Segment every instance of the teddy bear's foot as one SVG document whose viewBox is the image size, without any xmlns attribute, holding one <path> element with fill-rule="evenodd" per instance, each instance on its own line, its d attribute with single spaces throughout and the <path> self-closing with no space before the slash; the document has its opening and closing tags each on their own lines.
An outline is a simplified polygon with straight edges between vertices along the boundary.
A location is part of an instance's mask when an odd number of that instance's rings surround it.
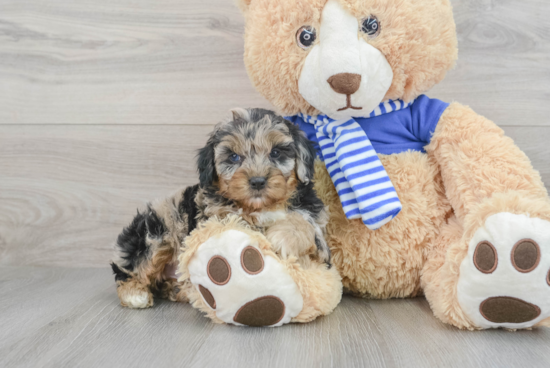
<svg viewBox="0 0 550 368">
<path fill-rule="evenodd" d="M 536 218 L 504 212 L 490 216 L 482 227 L 477 230 L 469 244 L 468 254 L 461 264 L 457 292 L 457 296 L 461 307 L 475 325 L 481 328 L 499 328 L 520 329 L 532 327 L 550 315 L 550 222 Z"/>
<path fill-rule="evenodd" d="M 201 294 L 203 300 L 214 312 L 216 317 L 222 321 L 230 324 L 254 326 L 279 326 L 289 322 L 301 312 L 304 301 L 297 285 L 285 269 L 283 265 L 272 256 L 264 254 L 252 238 L 245 233 L 237 230 L 228 230 L 220 235 L 209 239 L 200 246 L 189 263 L 188 268 L 191 282 Z"/>
</svg>

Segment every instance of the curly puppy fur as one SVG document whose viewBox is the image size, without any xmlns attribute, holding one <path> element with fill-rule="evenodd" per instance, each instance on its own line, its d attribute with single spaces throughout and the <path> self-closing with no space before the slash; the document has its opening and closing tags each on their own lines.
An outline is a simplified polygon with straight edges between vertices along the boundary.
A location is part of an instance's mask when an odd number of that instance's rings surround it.
<svg viewBox="0 0 550 368">
<path fill-rule="evenodd" d="M 188 281 L 178 283 L 173 272 L 181 245 L 185 237 L 197 227 L 197 222 L 203 222 L 213 217 L 222 219 L 232 214 L 244 219 L 254 230 L 262 232 L 271 245 L 273 251 L 283 258 L 294 257 L 307 264 L 313 262 L 330 264 L 330 251 L 324 236 L 328 217 L 323 203 L 317 196 L 313 186 L 315 152 L 311 144 L 303 135 L 296 126 L 270 111 L 261 109 L 234 109 L 232 118 L 217 125 L 197 157 L 200 184 L 185 189 L 165 200 L 148 205 L 146 211 L 137 214 L 131 224 L 119 235 L 116 246 L 117 256 L 112 265 L 121 305 L 135 308 L 145 308 L 153 305 L 153 295 L 175 301 L 187 301 Z"/>
<path fill-rule="evenodd" d="M 146 211 L 137 213 L 133 220 L 119 235 L 115 246 L 116 254 L 111 264 L 117 286 L 117 292 L 123 306 L 135 308 L 145 308 L 153 305 L 153 295 L 174 301 L 187 301 L 183 294 L 177 295 L 180 289 L 186 289 L 186 284 L 179 284 L 165 273 L 166 265 L 177 261 L 178 250 L 185 236 L 191 232 L 196 226 L 197 209 L 194 199 L 200 186 L 196 185 L 180 191 L 168 198 L 148 204 Z"/>
</svg>

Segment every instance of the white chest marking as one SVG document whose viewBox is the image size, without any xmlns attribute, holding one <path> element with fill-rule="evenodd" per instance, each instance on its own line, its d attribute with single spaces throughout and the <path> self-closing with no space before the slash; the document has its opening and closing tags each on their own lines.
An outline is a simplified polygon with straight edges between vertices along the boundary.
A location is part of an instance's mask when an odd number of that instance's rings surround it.
<svg viewBox="0 0 550 368">
<path fill-rule="evenodd" d="M 278 220 L 281 220 L 286 218 L 287 212 L 283 210 L 278 210 L 276 211 L 269 211 L 253 213 L 251 214 L 257 219 L 257 223 L 260 227 L 261 226 L 267 225 L 274 222 Z"/>
</svg>

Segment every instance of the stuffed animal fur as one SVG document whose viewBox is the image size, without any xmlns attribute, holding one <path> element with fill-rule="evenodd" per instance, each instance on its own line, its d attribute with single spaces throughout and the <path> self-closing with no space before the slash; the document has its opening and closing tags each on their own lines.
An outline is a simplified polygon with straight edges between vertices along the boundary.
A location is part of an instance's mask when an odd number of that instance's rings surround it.
<svg viewBox="0 0 550 368">
<path fill-rule="evenodd" d="M 282 114 L 299 126 L 310 139 L 316 142 L 319 156 L 315 171 L 315 191 L 327 206 L 330 218 L 327 226 L 326 240 L 332 252 L 332 262 L 339 273 L 346 293 L 375 299 L 426 296 L 437 319 L 462 329 L 508 328 L 521 329 L 550 324 L 550 200 L 538 172 L 534 170 L 528 158 L 497 125 L 463 105 L 430 99 L 423 94 L 442 80 L 457 58 L 457 39 L 450 1 L 444 0 L 239 0 L 246 21 L 244 61 L 253 84 Z M 364 218 L 354 218 L 344 212 L 344 197 L 335 178 L 327 170 L 328 148 L 323 148 L 321 127 L 333 122 L 351 121 L 362 128 L 387 174 L 401 206 L 398 214 L 385 220 L 380 228 L 370 229 Z M 193 246 L 198 249 L 209 240 L 203 235 Z M 180 264 L 183 274 L 188 275 L 185 265 Z M 202 229 L 191 237 L 198 240 Z M 314 315 L 326 314 L 330 307 Z M 297 283 L 305 291 L 303 280 Z"/>
<path fill-rule="evenodd" d="M 371 230 L 359 219 L 347 219 L 335 187 L 322 161 L 317 164 L 315 189 L 329 208 L 330 218 L 327 228 L 327 240 L 332 251 L 333 261 L 341 275 L 346 292 L 370 298 L 412 297 L 425 294 L 436 317 L 459 328 L 474 329 L 503 327 L 516 329 L 548 324 L 550 313 L 550 203 L 544 184 L 526 156 L 498 126 L 465 106 L 455 102 L 441 109 L 440 102 L 421 95 L 441 81 L 457 60 L 457 40 L 451 5 L 447 0 L 240 0 L 246 22 L 244 60 L 251 80 L 259 92 L 290 118 L 323 114 L 336 119 L 368 116 L 382 101 L 399 100 L 412 104 L 411 115 L 419 114 L 406 131 L 410 134 L 410 146 L 391 147 L 393 136 L 374 145 L 402 204 L 402 212 L 378 230 Z M 351 95 L 351 105 L 364 108 L 339 110 L 346 106 L 346 96 L 333 88 L 329 77 L 347 73 L 359 74 L 363 79 Z M 298 119 L 302 128 L 311 128 Z M 316 140 L 314 132 L 307 135 Z M 369 24 L 375 18 L 378 25 Z"/>
</svg>

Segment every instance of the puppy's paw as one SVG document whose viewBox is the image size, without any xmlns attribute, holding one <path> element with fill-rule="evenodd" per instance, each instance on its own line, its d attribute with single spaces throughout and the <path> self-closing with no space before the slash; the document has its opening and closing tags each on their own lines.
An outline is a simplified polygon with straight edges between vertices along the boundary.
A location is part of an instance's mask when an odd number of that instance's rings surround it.
<svg viewBox="0 0 550 368">
<path fill-rule="evenodd" d="M 298 237 L 296 233 L 268 231 L 266 236 L 272 245 L 272 249 L 283 259 L 287 259 L 290 257 L 294 257 L 299 258 L 305 256 L 309 256 L 317 260 L 322 263 L 326 263 L 331 268 L 331 251 L 323 237 L 312 234 L 314 238 L 314 243 L 306 236 L 300 236 L 304 233 L 300 233 Z"/>
<path fill-rule="evenodd" d="M 297 316 L 303 308 L 303 298 L 296 284 L 279 261 L 274 257 L 264 254 L 260 248 L 250 236 L 237 230 L 229 230 L 216 237 L 211 238 L 201 245 L 189 263 L 188 268 L 191 282 L 199 292 L 206 306 L 214 312 L 217 318 L 229 324 L 254 326 L 278 326 L 290 322 L 292 318 Z"/>
<path fill-rule="evenodd" d="M 131 281 L 125 282 L 118 286 L 117 291 L 122 306 L 134 309 L 142 309 L 152 307 L 154 303 L 153 295 L 147 286 L 140 284 L 133 280 L 129 280 Z"/>
<path fill-rule="evenodd" d="M 133 294 L 126 296 L 124 301 L 121 300 L 124 306 L 135 309 L 139 309 L 148 308 L 153 305 L 153 298 L 151 292 L 140 291 Z"/>
<path fill-rule="evenodd" d="M 276 221 L 269 225 L 265 231 L 265 236 L 271 244 L 272 248 L 281 258 L 286 259 L 290 257 L 300 257 L 306 255 L 312 255 L 316 253 L 316 246 L 315 242 L 316 236 L 314 227 L 309 223 L 300 215 L 296 213 L 289 213 L 284 219 Z"/>
</svg>

